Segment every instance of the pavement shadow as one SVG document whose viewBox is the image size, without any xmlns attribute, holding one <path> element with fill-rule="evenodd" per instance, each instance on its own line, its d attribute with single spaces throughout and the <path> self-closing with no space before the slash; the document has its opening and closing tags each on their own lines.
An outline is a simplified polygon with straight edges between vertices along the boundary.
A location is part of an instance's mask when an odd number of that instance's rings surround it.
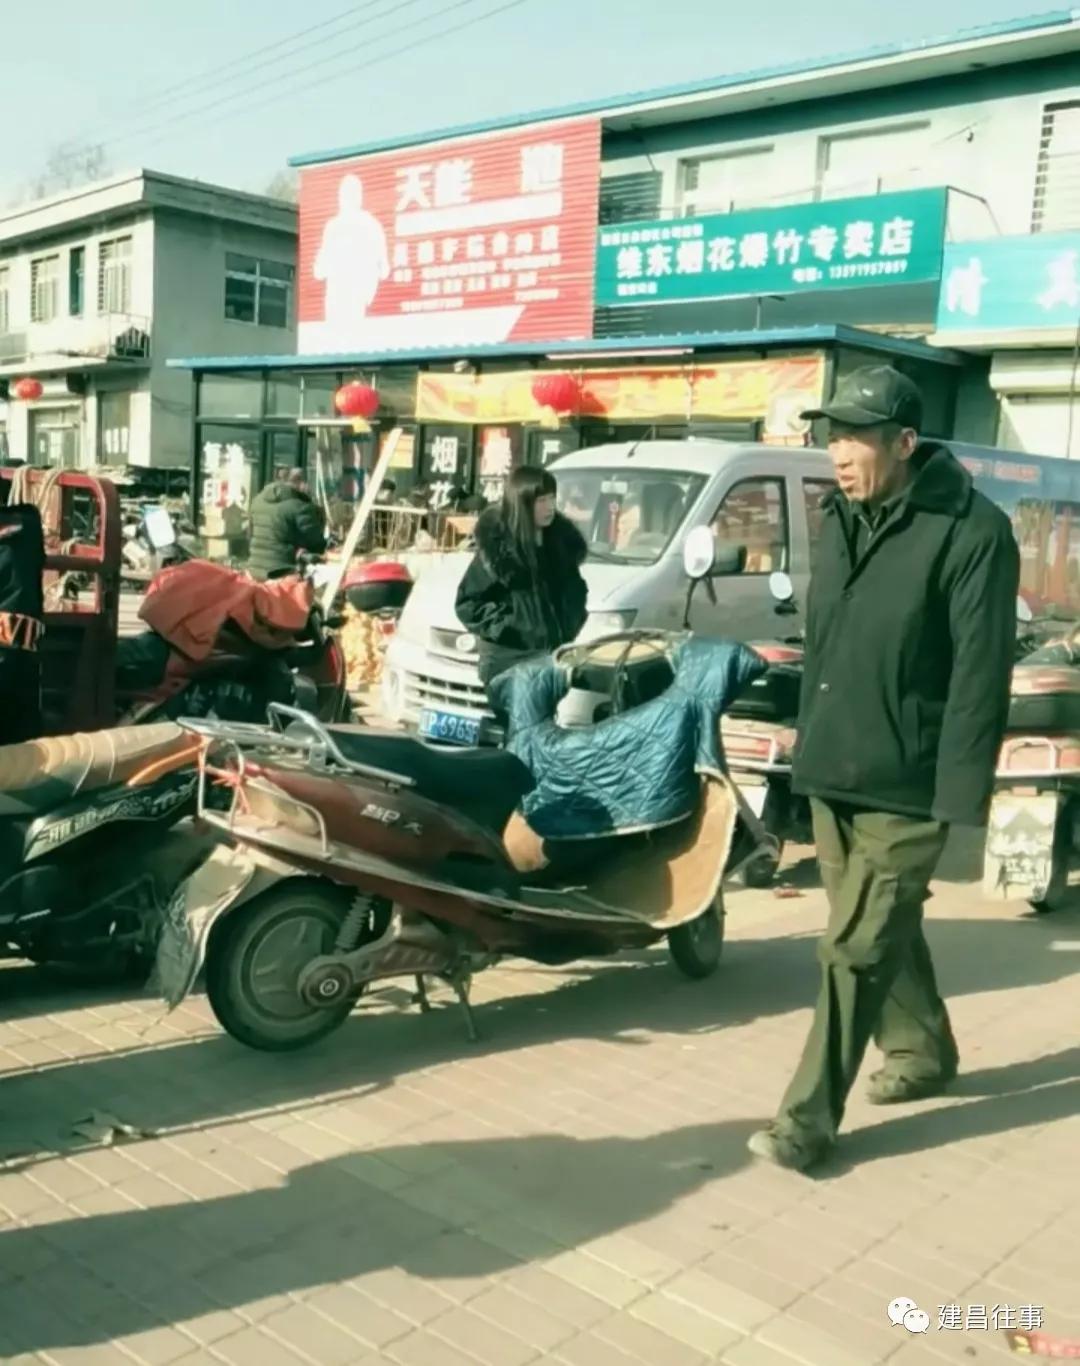
<svg viewBox="0 0 1080 1366">
<path fill-rule="evenodd" d="M 395 1266 L 427 1281 L 451 1281 L 494 1275 L 522 1264 L 521 1258 L 470 1232 L 469 1228 L 363 1180 L 363 1165 L 348 1157 L 317 1162 L 294 1171 L 279 1188 L 149 1209 L 100 1215 L 0 1233 L 0 1265 L 11 1279 L 0 1282 L 0 1307 L 8 1295 L 19 1301 L 18 1314 L 0 1313 L 0 1341 L 11 1355 L 93 1346 L 206 1314 L 211 1303 L 226 1309 Z M 482 1192 L 492 1211 L 508 1210 L 526 1237 L 531 1213 L 565 1221 L 571 1243 L 602 1236 L 651 1217 L 746 1164 L 745 1143 L 754 1121 L 689 1127 L 644 1138 L 575 1139 L 556 1135 L 428 1144 L 422 1149 L 425 1165 Z M 79 1283 L 94 1279 L 98 1285 L 72 1302 L 72 1256 L 80 1258 Z M 39 1239 L 45 1239 L 64 1255 L 43 1270 L 21 1271 L 41 1263 Z M 397 1149 L 388 1148 L 359 1155 L 394 1166 Z M 551 1243 L 537 1234 L 533 1256 L 550 1254 Z M 401 1155 L 413 1169 L 417 1150 Z"/>
<path fill-rule="evenodd" d="M 101 979 L 65 974 L 62 970 L 21 962 L 0 965 L 0 992 L 5 1020 L 41 1013 L 43 1000 L 50 1006 L 55 1002 L 65 1011 L 129 1001 L 140 994 L 140 986 L 129 981 Z"/>
<path fill-rule="evenodd" d="M 426 1017 L 413 1010 L 375 1011 L 361 1007 L 341 1030 L 312 1048 L 293 1054 L 262 1054 L 248 1050 L 222 1034 L 104 1054 L 5 1077 L 5 1117 L 0 1124 L 0 1155 L 25 1161 L 70 1145 L 70 1125 L 91 1108 L 109 1111 L 141 1129 L 188 1129 L 221 1123 L 262 1110 L 305 1107 L 383 1088 L 415 1071 L 455 1060 L 573 1040 L 606 1041 L 629 1047 L 648 1046 L 650 1035 L 709 1034 L 812 1005 L 817 989 L 816 934 L 731 942 L 719 973 L 703 983 L 686 983 L 656 951 L 614 964 L 578 964 L 569 982 L 561 969 L 554 988 L 482 1002 L 475 1008 L 482 1041 L 469 1045 L 456 1006 L 440 1004 Z M 1075 971 L 1072 954 L 1050 952 L 1050 943 L 1069 927 L 1070 916 L 999 920 L 931 919 L 926 928 L 945 997 L 1043 985 Z M 530 981 L 543 980 L 543 972 L 529 967 Z"/>
<path fill-rule="evenodd" d="M 1040 1126 L 1080 1114 L 1080 1048 L 1073 1047 L 1040 1059 L 964 1075 L 949 1093 L 955 1102 L 920 1108 L 903 1116 L 853 1133 L 843 1146 L 850 1149 L 851 1160 L 862 1164 L 875 1159 L 908 1155 L 975 1138 L 989 1137 L 1018 1129 Z"/>
</svg>

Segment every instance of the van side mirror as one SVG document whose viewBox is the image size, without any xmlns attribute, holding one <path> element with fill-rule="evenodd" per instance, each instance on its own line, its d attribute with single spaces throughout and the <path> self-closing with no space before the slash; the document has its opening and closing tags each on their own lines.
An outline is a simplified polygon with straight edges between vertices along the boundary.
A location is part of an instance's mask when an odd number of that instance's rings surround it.
<svg viewBox="0 0 1080 1366">
<path fill-rule="evenodd" d="M 717 554 L 715 538 L 709 526 L 699 526 L 694 528 L 687 534 L 683 547 L 683 568 L 688 578 L 694 583 L 706 578 L 713 572 Z"/>
</svg>

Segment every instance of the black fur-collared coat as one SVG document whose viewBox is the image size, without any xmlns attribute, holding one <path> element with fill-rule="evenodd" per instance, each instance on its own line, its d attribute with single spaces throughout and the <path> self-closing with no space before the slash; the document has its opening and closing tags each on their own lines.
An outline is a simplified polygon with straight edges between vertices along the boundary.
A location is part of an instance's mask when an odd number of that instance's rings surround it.
<svg viewBox="0 0 1080 1366">
<path fill-rule="evenodd" d="M 576 637 L 585 622 L 587 589 L 580 568 L 586 557 L 586 543 L 572 523 L 560 514 L 544 532 L 535 570 L 524 563 L 498 506 L 480 515 L 475 529 L 476 553 L 459 587 L 455 605 L 459 620 L 480 642 L 481 675 L 485 682 L 523 656 L 551 651 Z"/>
</svg>

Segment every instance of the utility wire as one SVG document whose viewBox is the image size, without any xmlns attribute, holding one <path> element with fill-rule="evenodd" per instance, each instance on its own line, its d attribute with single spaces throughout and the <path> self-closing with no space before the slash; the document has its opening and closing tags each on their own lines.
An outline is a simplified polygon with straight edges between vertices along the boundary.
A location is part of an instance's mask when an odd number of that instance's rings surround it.
<svg viewBox="0 0 1080 1366">
<path fill-rule="evenodd" d="M 353 77 L 358 73 L 396 57 L 404 56 L 438 39 L 450 36 L 517 8 L 529 0 L 508 0 L 502 4 L 481 14 L 471 15 L 456 23 L 445 27 L 388 50 L 370 59 L 329 75 L 320 83 L 320 89 L 337 81 Z M 291 87 L 278 88 L 269 99 L 254 102 L 229 111 L 226 117 L 238 117 L 281 102 L 282 97 L 290 93 Z M 455 2 L 407 27 L 412 28 L 458 10 L 477 0 L 455 0 Z M 186 116 L 170 122 L 171 126 L 160 136 L 143 145 L 152 147 L 170 139 L 178 133 L 186 131 L 181 125 L 187 121 Z M 308 66 L 293 74 L 298 76 L 312 68 Z M 371 43 L 359 44 L 356 50 L 366 49 Z M 398 4 L 399 13 L 406 4 Z M 213 121 L 220 125 L 220 116 Z M 405 0 L 405 3 L 415 3 L 415 0 Z M 311 66 L 326 64 L 321 62 Z M 384 38 L 392 36 L 385 33 Z"/>
<path fill-rule="evenodd" d="M 243 67 L 243 84 L 230 90 L 219 103 L 263 89 L 274 76 L 263 76 L 252 83 L 247 79 L 256 73 L 291 62 L 298 53 L 317 48 L 406 8 L 419 0 L 365 0 L 364 4 L 352 8 L 346 15 L 362 13 L 365 17 L 307 43 L 294 41 L 315 30 L 307 29 L 288 37 L 270 47 L 290 46 L 288 51 L 259 62 L 249 60 L 269 49 L 259 49 L 239 56 L 222 65 L 170 88 L 175 94 L 163 92 L 137 105 L 137 117 L 128 120 L 124 132 L 113 132 L 119 119 L 113 119 L 108 126 L 102 125 L 100 134 L 90 136 L 83 140 L 93 143 L 104 140 L 103 145 L 110 146 L 138 135 L 146 125 L 141 121 L 143 114 L 162 115 L 173 105 L 182 106 L 217 90 L 225 73 L 238 67 Z M 203 104 L 196 108 L 179 108 L 165 118 L 201 114 L 207 106 Z M 150 123 L 151 131 L 165 124 L 158 118 Z M 372 15 L 369 11 L 383 5 L 381 12 Z M 334 53 L 323 60 L 332 61 L 341 53 Z M 291 73 L 286 69 L 279 74 L 287 79 Z M 339 14 L 334 22 L 341 22 Z"/>
</svg>

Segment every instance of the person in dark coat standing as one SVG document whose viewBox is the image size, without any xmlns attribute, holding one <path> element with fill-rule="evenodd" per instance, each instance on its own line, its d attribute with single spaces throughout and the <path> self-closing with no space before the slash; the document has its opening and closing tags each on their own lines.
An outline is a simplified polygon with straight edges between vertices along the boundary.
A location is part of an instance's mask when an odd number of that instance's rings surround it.
<svg viewBox="0 0 1080 1366">
<path fill-rule="evenodd" d="M 951 825 L 984 825 L 1007 716 L 1015 637 L 1020 555 L 1007 516 L 974 488 L 970 475 L 944 445 L 919 441 L 922 401 L 915 384 L 890 366 L 860 368 L 839 385 L 834 402 L 802 416 L 829 420 L 829 446 L 839 487 L 827 502 L 808 599 L 805 665 L 792 785 L 811 800 L 816 846 L 831 915 L 819 949 L 822 979 L 810 1036 L 774 1123 L 749 1139 L 752 1153 L 784 1167 L 806 1170 L 832 1147 L 851 1088 L 872 1037 L 883 1053 L 883 1066 L 871 1076 L 869 1100 L 880 1105 L 935 1095 L 957 1075 L 959 1055 L 922 928 L 923 906 Z"/>
<path fill-rule="evenodd" d="M 556 511 L 556 482 L 545 469 L 523 466 L 511 472 L 502 501 L 480 514 L 475 528 L 476 552 L 457 591 L 456 612 L 464 627 L 478 638 L 481 680 L 487 685 L 495 676 L 529 656 L 546 653 L 575 638 L 585 623 L 587 587 L 580 571 L 587 552 L 585 540 L 569 520 Z"/>
<path fill-rule="evenodd" d="M 302 550 L 315 554 L 323 554 L 327 545 L 323 514 L 310 496 L 303 471 L 296 468 L 283 479 L 278 479 L 265 487 L 251 502 L 251 532 L 248 571 L 256 579 L 264 580 L 296 572 L 298 553 Z"/>
</svg>

